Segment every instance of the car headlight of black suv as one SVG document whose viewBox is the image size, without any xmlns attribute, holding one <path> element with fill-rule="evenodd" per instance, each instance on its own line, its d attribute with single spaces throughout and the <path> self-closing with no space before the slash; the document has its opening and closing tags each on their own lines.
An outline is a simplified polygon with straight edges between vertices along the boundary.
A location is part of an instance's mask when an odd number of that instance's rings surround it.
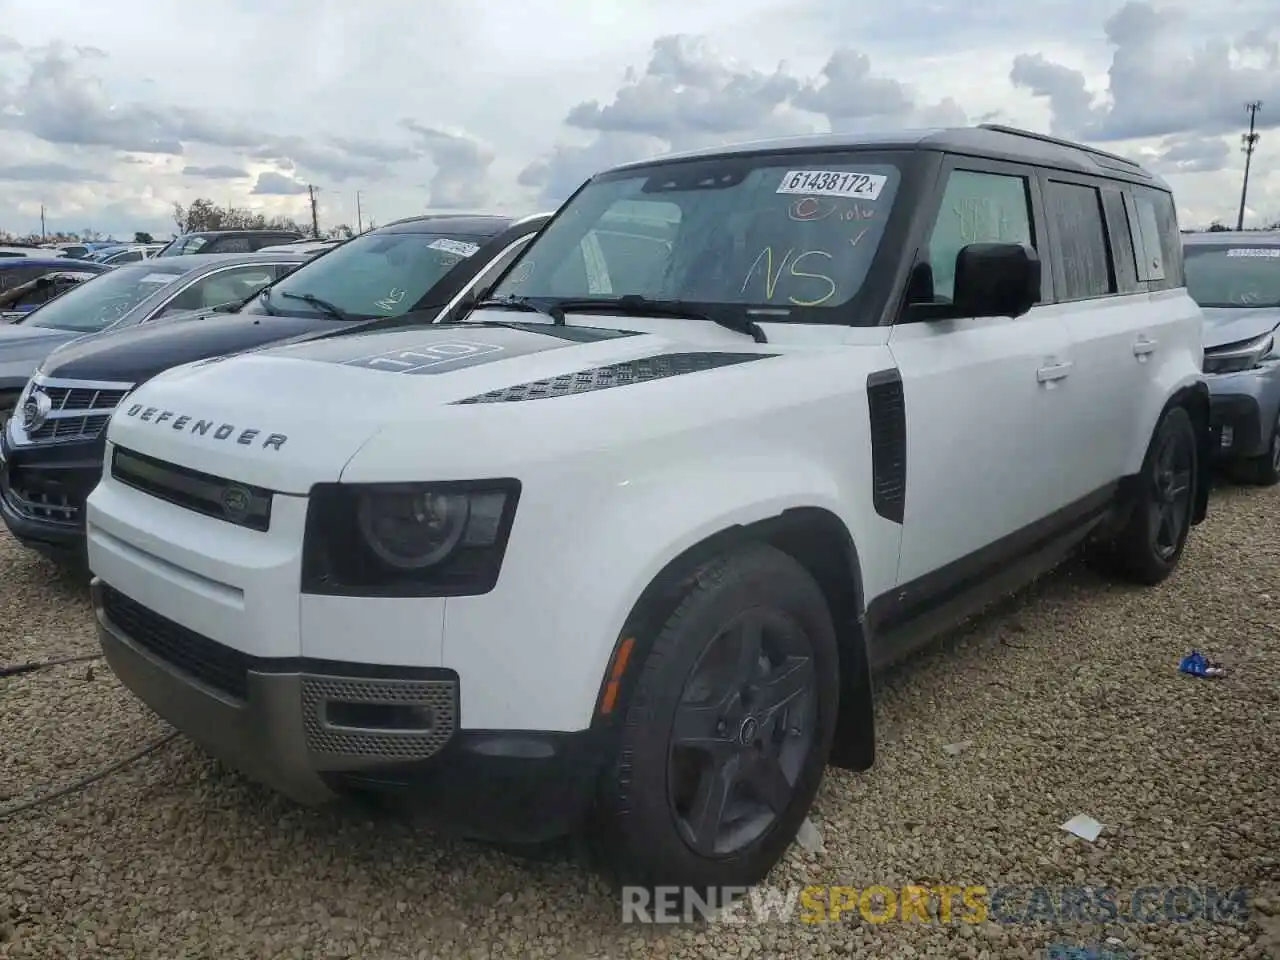
<svg viewBox="0 0 1280 960">
<path fill-rule="evenodd" d="M 416 597 L 431 596 L 471 596 L 487 593 L 496 584 L 521 488 L 514 478 L 478 481 L 427 483 L 318 484 L 311 489 L 305 532 L 302 577 L 302 592 L 313 594 Z"/>
</svg>

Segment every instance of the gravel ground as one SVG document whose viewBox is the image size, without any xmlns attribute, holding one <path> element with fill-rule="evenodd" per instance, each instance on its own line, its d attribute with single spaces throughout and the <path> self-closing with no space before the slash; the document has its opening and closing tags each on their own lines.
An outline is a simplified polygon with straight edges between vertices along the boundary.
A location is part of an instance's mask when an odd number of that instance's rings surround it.
<svg viewBox="0 0 1280 960">
<path fill-rule="evenodd" d="M 778 885 L 1094 884 L 1130 892 L 1143 885 L 1245 887 L 1253 900 L 1247 921 L 1137 925 L 868 923 L 849 915 L 837 923 L 699 924 L 659 928 L 620 924 L 620 904 L 569 856 L 533 863 L 462 841 L 438 838 L 406 819 L 351 810 L 300 809 L 226 771 L 182 738 L 86 790 L 0 822 L 0 957 L 258 958 L 607 957 L 1040 957 L 1050 944 L 1097 945 L 1155 959 L 1280 957 L 1280 737 L 1280 613 L 1279 493 L 1228 487 L 1215 493 L 1209 522 L 1196 530 L 1179 574 L 1151 592 L 1108 586 L 1074 563 L 893 673 L 881 686 L 881 760 L 867 775 L 830 774 L 813 817 L 826 847 L 813 853 L 796 846 L 772 879 Z M 126 693 L 99 661 L 0 680 L 0 809 L 99 769 L 169 731 Z M 0 534 L 0 664 L 95 651 L 86 592 Z M 1174 666 L 1192 645 L 1223 661 L 1230 674 L 1215 682 L 1178 676 Z M 1068 835 L 1058 825 L 1080 812 L 1107 824 L 1095 845 Z M 971 740 L 956 753 L 943 746 Z"/>
</svg>

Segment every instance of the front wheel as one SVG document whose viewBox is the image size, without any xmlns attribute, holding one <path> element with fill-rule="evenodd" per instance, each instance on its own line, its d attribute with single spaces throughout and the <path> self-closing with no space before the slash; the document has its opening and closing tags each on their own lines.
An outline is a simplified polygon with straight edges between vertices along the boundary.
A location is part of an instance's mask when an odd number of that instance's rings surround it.
<svg viewBox="0 0 1280 960">
<path fill-rule="evenodd" d="M 619 885 L 644 888 L 679 887 L 709 901 L 724 903 L 726 889 L 757 884 L 784 854 L 812 805 L 824 772 L 838 709 L 838 649 L 830 612 L 821 589 L 805 569 L 786 553 L 760 544 L 709 561 L 691 579 L 682 600 L 655 637 L 623 721 L 614 762 L 602 781 L 593 830 L 594 845 L 612 879 Z"/>
<path fill-rule="evenodd" d="M 1192 522 L 1197 491 L 1199 459 L 1196 433 L 1190 414 L 1184 407 L 1170 407 L 1158 424 L 1143 465 L 1130 519 L 1126 527 L 1110 545 L 1111 570 L 1122 579 L 1148 586 L 1160 583 L 1172 573 L 1180 560 Z"/>
</svg>

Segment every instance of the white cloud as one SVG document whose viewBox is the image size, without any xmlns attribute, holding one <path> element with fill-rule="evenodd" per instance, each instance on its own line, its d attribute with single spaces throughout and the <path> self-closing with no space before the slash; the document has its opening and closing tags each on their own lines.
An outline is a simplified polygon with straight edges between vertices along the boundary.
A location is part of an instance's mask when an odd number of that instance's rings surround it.
<svg viewBox="0 0 1280 960">
<path fill-rule="evenodd" d="M 1245 98 L 1268 101 L 1249 194 L 1253 216 L 1280 220 L 1280 94 L 1280 44 L 1272 0 L 1232 0 L 1230 18 L 1185 0 L 1182 8 L 1111 0 L 996 0 L 977 6 L 956 0 L 905 0 L 873 7 L 830 0 L 647 0 L 551 1 L 525 7 L 498 0 L 435 0 L 427 17 L 416 0 L 386 0 L 354 7 L 336 0 L 224 0 L 213 6 L 154 0 L 136 12 L 89 0 L 43 4 L 0 0 L 0 230 L 32 230 L 43 202 L 52 228 L 172 232 L 172 206 L 201 197 L 309 220 L 307 185 L 316 186 L 321 224 L 355 220 L 355 192 L 361 190 L 364 219 L 382 222 L 431 209 L 533 210 L 553 205 L 599 168 L 669 149 L 805 131 L 997 120 L 1092 139 L 1142 158 L 1172 182 L 1185 220 L 1234 220 L 1242 163 L 1238 148 Z"/>
</svg>

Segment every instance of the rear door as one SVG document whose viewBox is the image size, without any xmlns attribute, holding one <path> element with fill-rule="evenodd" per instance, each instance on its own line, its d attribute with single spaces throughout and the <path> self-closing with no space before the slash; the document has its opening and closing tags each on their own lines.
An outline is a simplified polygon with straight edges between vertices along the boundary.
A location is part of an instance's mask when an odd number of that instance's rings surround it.
<svg viewBox="0 0 1280 960">
<path fill-rule="evenodd" d="M 1123 474 L 1143 390 L 1144 338 L 1149 338 L 1150 304 L 1145 282 L 1138 281 L 1136 261 L 1120 184 L 1052 171 L 1042 177 L 1057 304 L 1050 310 L 1062 319 L 1069 335 L 1074 366 L 1070 381 L 1064 384 L 1063 397 L 1072 410 L 1060 439 L 1063 449 L 1072 453 L 1062 461 L 1063 479 L 1079 499 L 1101 491 Z"/>
</svg>

